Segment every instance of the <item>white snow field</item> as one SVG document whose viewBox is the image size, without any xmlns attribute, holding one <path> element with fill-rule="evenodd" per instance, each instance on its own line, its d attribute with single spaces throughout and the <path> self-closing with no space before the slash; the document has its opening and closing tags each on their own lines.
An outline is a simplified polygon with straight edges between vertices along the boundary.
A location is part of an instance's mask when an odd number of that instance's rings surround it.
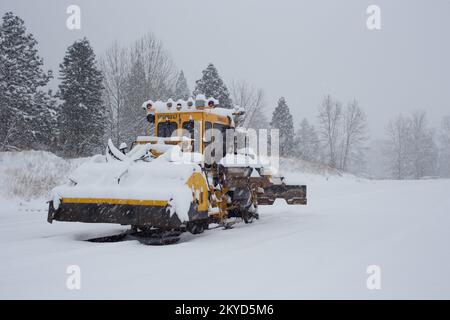
<svg viewBox="0 0 450 320">
<path fill-rule="evenodd" d="M 299 182 L 308 184 L 308 206 L 289 206 L 281 201 L 272 207 L 260 207 L 261 219 L 249 225 L 241 223 L 230 230 L 214 229 L 199 235 L 184 234 L 179 244 L 165 246 L 146 246 L 134 241 L 111 243 L 92 243 L 83 240 L 122 231 L 124 226 L 57 222 L 50 224 L 45 220 L 47 211 L 45 192 L 36 200 L 23 200 L 30 197 L 21 184 L 34 188 L 38 180 L 46 175 L 64 175 L 74 164 L 44 153 L 38 153 L 0 154 L 1 204 L 0 215 L 0 299 L 24 298 L 41 299 L 111 298 L 180 299 L 227 299 L 366 298 L 370 299 L 393 298 L 450 298 L 450 180 L 392 181 L 374 181 L 345 176 L 304 174 L 289 172 L 287 176 L 291 182 Z M 370 264 L 381 267 L 381 290 L 367 289 L 367 268 Z M 69 290 L 65 284 L 69 276 L 66 272 L 70 265 L 79 265 L 81 272 L 81 290 Z M 48 182 L 47 190 L 55 183 L 59 183 L 60 177 Z M 21 182 L 10 177 L 22 174 Z"/>
</svg>

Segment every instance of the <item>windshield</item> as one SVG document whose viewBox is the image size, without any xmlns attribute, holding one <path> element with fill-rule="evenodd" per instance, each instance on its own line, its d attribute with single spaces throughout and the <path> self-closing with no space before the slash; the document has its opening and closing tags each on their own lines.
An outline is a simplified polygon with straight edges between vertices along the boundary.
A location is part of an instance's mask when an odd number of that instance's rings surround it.
<svg viewBox="0 0 450 320">
<path fill-rule="evenodd" d="M 201 142 L 198 140 L 199 136 L 200 128 L 200 123 L 197 121 L 190 120 L 190 121 L 183 122 L 182 127 L 182 129 L 186 130 L 184 133 L 188 138 L 192 139 L 191 144 L 192 150 L 199 150 L 199 145 L 197 145 Z M 188 133 L 188 135 L 185 134 Z"/>
<path fill-rule="evenodd" d="M 157 132 L 157 136 L 160 137 L 171 137 L 173 132 L 177 129 L 177 124 L 178 123 L 174 122 L 164 121 L 166 122 L 162 122 L 158 123 Z"/>
</svg>

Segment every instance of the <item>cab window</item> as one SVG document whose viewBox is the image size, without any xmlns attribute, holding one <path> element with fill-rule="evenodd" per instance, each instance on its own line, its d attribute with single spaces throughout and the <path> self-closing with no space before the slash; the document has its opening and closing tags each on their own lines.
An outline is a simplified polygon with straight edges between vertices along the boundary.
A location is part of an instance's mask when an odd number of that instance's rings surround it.
<svg viewBox="0 0 450 320">
<path fill-rule="evenodd" d="M 191 135 L 193 139 L 194 127 L 194 121 L 192 120 L 188 121 L 183 122 L 182 126 L 183 127 L 181 128 L 187 130 Z"/>
<path fill-rule="evenodd" d="M 220 131 L 222 135 L 223 146 L 222 148 L 223 156 L 225 156 L 227 152 L 226 147 L 226 130 L 230 128 L 228 125 L 221 124 L 217 123 L 214 124 L 214 129 L 216 129 Z"/>
<path fill-rule="evenodd" d="M 206 122 L 205 123 L 204 137 L 206 138 L 206 132 L 208 132 L 208 130 L 212 129 L 212 123 L 208 121 Z M 212 139 L 211 140 L 206 142 L 205 140 L 205 143 L 204 141 L 205 147 L 209 145 L 210 144 Z"/>
<path fill-rule="evenodd" d="M 157 132 L 157 136 L 160 137 L 171 137 L 173 132 L 176 130 L 177 130 L 177 123 L 175 122 L 164 121 L 158 123 Z"/>
<path fill-rule="evenodd" d="M 217 123 L 215 123 L 214 126 L 214 128 L 220 131 L 221 131 L 221 132 L 224 137 L 226 134 L 226 130 L 229 129 L 229 126 Z"/>
<path fill-rule="evenodd" d="M 192 139 L 191 143 L 192 149 L 193 150 L 194 150 L 195 144 L 195 138 L 197 137 L 198 133 L 198 125 L 196 126 L 194 121 L 192 120 L 187 121 L 183 122 L 182 126 L 182 130 L 183 129 L 189 132 L 188 138 Z"/>
</svg>

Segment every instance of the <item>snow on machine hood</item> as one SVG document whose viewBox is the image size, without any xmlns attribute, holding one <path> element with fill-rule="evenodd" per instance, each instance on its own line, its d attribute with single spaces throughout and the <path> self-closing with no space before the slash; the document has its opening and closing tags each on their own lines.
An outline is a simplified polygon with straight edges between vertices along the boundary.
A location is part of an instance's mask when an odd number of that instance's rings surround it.
<svg viewBox="0 0 450 320">
<path fill-rule="evenodd" d="M 193 172 L 201 172 L 199 165 L 187 160 L 191 159 L 186 154 L 181 158 L 176 156 L 179 152 L 179 146 L 174 146 L 163 155 L 149 162 L 143 161 L 106 161 L 106 157 L 97 157 L 77 168 L 69 177 L 68 183 L 54 188 L 50 195 L 57 209 L 62 198 L 72 198 L 146 200 L 166 201 L 172 206 L 171 211 L 176 213 L 181 221 L 189 221 L 188 213 L 192 197 L 192 191 L 186 183 Z"/>
</svg>

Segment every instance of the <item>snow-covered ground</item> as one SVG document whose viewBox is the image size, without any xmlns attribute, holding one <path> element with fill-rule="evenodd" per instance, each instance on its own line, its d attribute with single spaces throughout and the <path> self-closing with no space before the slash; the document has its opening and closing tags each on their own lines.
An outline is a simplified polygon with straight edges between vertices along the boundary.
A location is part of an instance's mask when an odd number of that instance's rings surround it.
<svg viewBox="0 0 450 320">
<path fill-rule="evenodd" d="M 450 195 L 450 180 L 394 181 L 369 181 L 348 176 L 340 177 L 332 175 L 324 176 L 291 172 L 287 176 L 291 182 L 303 182 L 308 184 L 308 206 L 289 206 L 280 201 L 274 207 L 260 207 L 261 219 L 250 225 L 240 224 L 230 230 L 214 229 L 197 236 L 185 234 L 179 244 L 161 247 L 146 246 L 134 241 L 114 243 L 92 243 L 83 240 L 102 235 L 113 234 L 125 228 L 118 226 L 55 222 L 49 225 L 46 221 L 46 198 L 26 201 L 3 192 L 0 211 L 0 298 L 148 298 L 159 299 L 274 298 L 450 298 Z M 381 267 L 381 290 L 369 290 L 366 285 L 367 269 L 371 264 Z M 78 265 L 81 269 L 81 290 L 69 290 L 66 285 L 69 265 Z M 3 185 L 7 176 L 3 160 L 0 176 Z"/>
</svg>

